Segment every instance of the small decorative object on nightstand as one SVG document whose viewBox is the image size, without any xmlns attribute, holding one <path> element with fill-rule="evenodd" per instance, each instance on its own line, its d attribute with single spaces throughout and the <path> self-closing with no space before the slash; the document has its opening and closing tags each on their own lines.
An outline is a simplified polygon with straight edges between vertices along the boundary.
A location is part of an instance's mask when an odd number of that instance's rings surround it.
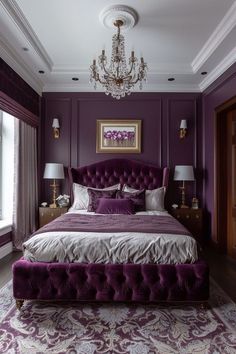
<svg viewBox="0 0 236 354">
<path fill-rule="evenodd" d="M 39 227 L 41 227 L 47 224 L 55 219 L 60 216 L 64 214 L 68 211 L 68 209 L 67 207 L 63 207 L 59 208 L 60 207 L 55 208 L 45 207 L 39 207 Z"/>
<path fill-rule="evenodd" d="M 65 194 L 63 195 L 59 195 L 56 200 L 57 200 L 58 205 L 60 208 L 69 206 L 70 200 L 70 196 Z"/>
<path fill-rule="evenodd" d="M 195 197 L 193 197 L 192 200 L 192 209 L 198 209 L 199 207 L 198 199 Z"/>
<path fill-rule="evenodd" d="M 190 231 L 197 240 L 201 243 L 202 241 L 202 209 L 191 209 L 193 208 L 186 209 L 182 209 L 178 208 L 180 209 L 172 209 L 170 214 L 174 217 Z"/>
</svg>

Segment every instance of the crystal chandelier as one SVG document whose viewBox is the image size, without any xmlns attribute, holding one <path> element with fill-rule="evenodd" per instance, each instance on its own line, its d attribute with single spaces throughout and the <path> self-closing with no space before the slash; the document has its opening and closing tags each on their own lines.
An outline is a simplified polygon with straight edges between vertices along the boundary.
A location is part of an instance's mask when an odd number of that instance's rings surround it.
<svg viewBox="0 0 236 354">
<path fill-rule="evenodd" d="M 112 38 L 112 51 L 110 65 L 107 65 L 107 57 L 105 54 L 105 50 L 102 50 L 102 54 L 98 57 L 98 66 L 95 59 L 90 67 L 90 83 L 94 83 L 94 89 L 96 89 L 98 81 L 104 88 L 106 96 L 110 94 L 114 98 L 119 99 L 127 94 L 130 95 L 135 86 L 136 83 L 139 83 L 139 88 L 142 89 L 143 82 L 147 81 L 147 66 L 142 56 L 140 60 L 140 64 L 134 54 L 134 51 L 131 52 L 131 56 L 127 65 L 125 54 L 125 41 L 124 36 L 120 34 L 120 29 L 123 24 L 123 20 L 116 20 L 113 25 L 117 27 L 117 34 L 114 34 Z"/>
</svg>

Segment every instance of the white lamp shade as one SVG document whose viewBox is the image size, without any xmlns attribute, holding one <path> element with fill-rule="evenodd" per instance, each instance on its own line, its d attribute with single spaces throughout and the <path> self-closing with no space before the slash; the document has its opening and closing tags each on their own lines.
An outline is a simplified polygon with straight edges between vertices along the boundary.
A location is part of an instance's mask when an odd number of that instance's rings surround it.
<svg viewBox="0 0 236 354">
<path fill-rule="evenodd" d="M 194 175 L 193 166 L 185 165 L 177 165 L 176 167 L 175 165 L 174 180 L 177 181 L 193 181 L 195 180 Z"/>
<path fill-rule="evenodd" d="M 64 171 L 63 164 L 55 163 L 46 163 L 45 166 L 44 174 L 43 178 L 48 179 L 64 179 Z"/>
<path fill-rule="evenodd" d="M 182 118 L 180 125 L 180 129 L 187 129 L 187 120 L 183 119 Z"/>
<path fill-rule="evenodd" d="M 58 118 L 54 118 L 53 120 L 52 127 L 55 128 L 60 128 L 59 121 L 59 119 Z"/>
</svg>

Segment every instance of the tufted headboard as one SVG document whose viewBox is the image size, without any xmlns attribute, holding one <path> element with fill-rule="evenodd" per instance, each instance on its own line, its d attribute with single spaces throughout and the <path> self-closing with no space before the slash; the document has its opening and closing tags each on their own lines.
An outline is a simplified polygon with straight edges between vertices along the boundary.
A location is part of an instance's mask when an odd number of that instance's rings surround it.
<svg viewBox="0 0 236 354">
<path fill-rule="evenodd" d="M 117 184 L 126 184 L 132 188 L 137 189 L 154 189 L 163 186 L 167 187 L 169 178 L 169 168 L 164 168 L 162 169 L 155 166 L 127 159 L 111 159 L 92 164 L 87 166 L 76 168 L 69 168 L 70 183 L 76 183 L 95 188 L 103 188 Z"/>
</svg>

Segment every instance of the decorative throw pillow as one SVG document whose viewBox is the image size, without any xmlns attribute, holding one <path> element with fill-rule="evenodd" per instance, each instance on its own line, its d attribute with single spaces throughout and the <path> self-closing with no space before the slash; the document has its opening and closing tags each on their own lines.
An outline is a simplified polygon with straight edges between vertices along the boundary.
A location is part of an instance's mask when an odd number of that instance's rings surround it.
<svg viewBox="0 0 236 354">
<path fill-rule="evenodd" d="M 99 200 L 99 198 L 106 198 L 110 199 L 113 198 L 113 200 L 116 196 L 116 194 L 117 190 L 106 190 L 108 191 L 102 190 L 97 190 L 88 188 L 89 201 L 88 208 L 87 210 L 90 212 L 95 212 L 97 208 Z"/>
<path fill-rule="evenodd" d="M 153 190 L 146 190 L 145 194 L 146 210 L 165 211 L 164 202 L 166 188 L 165 187 L 161 187 Z M 139 191 L 138 190 L 130 188 L 129 186 L 125 185 L 123 187 L 123 191 L 126 192 L 132 193 L 136 193 Z"/>
<path fill-rule="evenodd" d="M 131 199 L 113 199 L 103 198 L 99 198 L 98 203 L 97 210 L 96 208 L 96 213 L 103 214 L 133 214 L 134 212 L 134 205 Z"/>
<path fill-rule="evenodd" d="M 69 210 L 69 211 L 80 210 L 87 210 L 88 208 L 89 201 L 88 188 L 101 191 L 112 190 L 116 191 L 120 189 L 120 184 L 114 185 L 103 189 L 93 188 L 88 187 L 75 183 L 73 183 L 73 194 L 74 200 L 73 204 Z"/>
<path fill-rule="evenodd" d="M 131 193 L 123 191 L 118 191 L 116 194 L 116 198 L 119 199 L 128 199 L 132 201 L 134 205 L 134 208 L 135 212 L 144 211 L 146 210 L 145 203 L 145 191 L 144 189 L 134 193 L 134 192 Z"/>
</svg>

